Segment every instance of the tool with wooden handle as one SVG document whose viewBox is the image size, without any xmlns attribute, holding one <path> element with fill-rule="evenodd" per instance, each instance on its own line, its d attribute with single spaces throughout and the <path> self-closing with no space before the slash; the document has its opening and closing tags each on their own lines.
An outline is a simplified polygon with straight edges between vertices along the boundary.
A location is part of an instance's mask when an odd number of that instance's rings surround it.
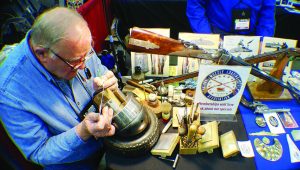
<svg viewBox="0 0 300 170">
<path fill-rule="evenodd" d="M 126 80 L 128 81 L 126 83 L 130 85 L 141 89 L 149 93 L 153 93 L 154 92 L 150 89 L 146 88 L 138 83 L 134 81 L 130 80 Z"/>
<path fill-rule="evenodd" d="M 187 143 L 193 142 L 192 141 L 192 140 L 197 130 L 197 126 L 195 124 L 191 124 L 189 128 L 188 128 Z"/>
</svg>

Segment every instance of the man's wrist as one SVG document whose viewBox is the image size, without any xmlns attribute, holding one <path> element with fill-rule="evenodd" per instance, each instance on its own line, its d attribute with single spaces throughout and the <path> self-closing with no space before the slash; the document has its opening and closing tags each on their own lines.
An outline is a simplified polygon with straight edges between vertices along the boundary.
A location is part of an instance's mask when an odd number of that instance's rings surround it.
<svg viewBox="0 0 300 170">
<path fill-rule="evenodd" d="M 79 123 L 76 127 L 76 129 L 75 129 L 78 136 L 84 141 L 86 141 L 92 136 L 89 132 L 87 128 L 84 123 L 85 122 L 83 122 Z"/>
</svg>

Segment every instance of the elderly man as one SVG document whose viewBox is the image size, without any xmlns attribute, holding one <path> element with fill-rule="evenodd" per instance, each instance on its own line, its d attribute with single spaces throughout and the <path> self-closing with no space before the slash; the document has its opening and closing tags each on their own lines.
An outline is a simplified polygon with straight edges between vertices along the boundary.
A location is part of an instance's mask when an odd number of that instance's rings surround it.
<svg viewBox="0 0 300 170">
<path fill-rule="evenodd" d="M 113 114 L 112 109 L 105 107 L 97 111 L 94 107 L 89 108 L 82 121 L 80 114 L 91 99 L 95 90 L 102 88 L 109 88 L 113 90 L 117 88 L 117 80 L 112 72 L 108 71 L 101 63 L 93 51 L 91 33 L 87 24 L 81 16 L 75 11 L 66 8 L 58 7 L 45 12 L 39 16 L 30 30 L 22 42 L 17 45 L 0 64 L 0 70 L 1 74 L 0 79 L 0 114 L 1 122 L 9 135 L 26 159 L 30 160 L 42 166 L 46 169 L 96 169 L 101 158 L 102 142 L 101 137 L 110 136 L 114 135 L 115 129 L 111 122 Z"/>
</svg>

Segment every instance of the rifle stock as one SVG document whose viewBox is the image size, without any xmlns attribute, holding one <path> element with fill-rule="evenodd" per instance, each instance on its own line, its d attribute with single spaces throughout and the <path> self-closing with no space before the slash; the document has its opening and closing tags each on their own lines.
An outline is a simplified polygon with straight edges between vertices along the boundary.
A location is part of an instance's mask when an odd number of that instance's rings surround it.
<svg viewBox="0 0 300 170">
<path fill-rule="evenodd" d="M 187 44 L 185 44 L 181 41 L 177 40 L 157 34 L 137 27 L 133 27 L 130 33 L 130 36 L 126 45 L 128 49 L 132 51 L 152 54 L 169 55 L 175 55 L 203 59 L 214 60 L 214 56 L 210 53 L 209 53 L 205 50 L 197 48 L 198 49 L 194 49 L 187 47 Z"/>
</svg>

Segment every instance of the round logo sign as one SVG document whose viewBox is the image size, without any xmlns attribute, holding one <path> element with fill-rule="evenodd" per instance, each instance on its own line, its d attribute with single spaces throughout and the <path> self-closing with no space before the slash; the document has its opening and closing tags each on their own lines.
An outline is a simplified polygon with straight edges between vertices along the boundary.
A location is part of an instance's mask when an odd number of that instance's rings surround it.
<svg viewBox="0 0 300 170">
<path fill-rule="evenodd" d="M 203 81 L 201 87 L 202 93 L 209 99 L 215 101 L 222 101 L 227 100 L 231 98 L 237 94 L 241 88 L 242 82 L 240 75 L 234 71 L 226 69 L 222 69 L 213 72 L 206 77 Z"/>
</svg>

